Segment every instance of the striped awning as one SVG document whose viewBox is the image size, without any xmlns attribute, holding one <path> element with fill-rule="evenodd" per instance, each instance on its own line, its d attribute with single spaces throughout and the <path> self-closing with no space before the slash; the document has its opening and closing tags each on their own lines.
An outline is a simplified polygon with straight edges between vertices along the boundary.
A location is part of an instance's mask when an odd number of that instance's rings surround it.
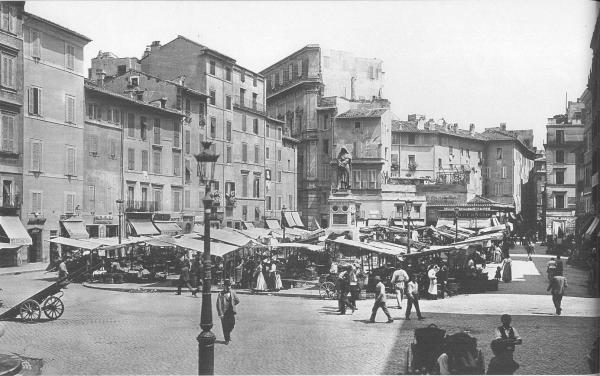
<svg viewBox="0 0 600 376">
<path fill-rule="evenodd" d="M 69 235 L 69 238 L 74 239 L 85 239 L 89 238 L 89 235 L 82 220 L 65 220 L 60 222 L 63 226 Z"/>
<path fill-rule="evenodd" d="M 30 245 L 32 244 L 32 240 L 19 218 L 20 217 L 14 216 L 0 216 L 0 225 L 7 239 L 9 244 L 16 246 Z"/>
</svg>

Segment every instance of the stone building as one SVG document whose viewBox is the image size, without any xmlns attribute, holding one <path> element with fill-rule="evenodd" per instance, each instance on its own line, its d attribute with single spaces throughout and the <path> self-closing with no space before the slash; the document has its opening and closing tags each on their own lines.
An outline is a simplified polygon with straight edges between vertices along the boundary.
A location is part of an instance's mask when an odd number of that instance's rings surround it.
<svg viewBox="0 0 600 376">
<path fill-rule="evenodd" d="M 23 38 L 24 2 L 1 2 L 0 7 L 0 49 L 1 61 L 0 70 L 3 74 L 0 83 L 0 133 L 2 141 L 0 145 L 0 183 L 2 187 L 2 199 L 0 207 L 0 266 L 14 266 L 28 260 L 27 245 L 31 245 L 31 238 L 25 231 L 19 217 L 21 213 L 23 185 L 22 177 L 23 171 L 23 131 L 24 111 Z"/>
<path fill-rule="evenodd" d="M 579 101 L 575 102 L 568 101 L 567 114 L 557 115 L 549 119 L 546 126 L 547 132 L 545 148 L 546 152 L 546 189 L 547 197 L 546 224 L 546 234 L 555 237 L 561 233 L 565 235 L 574 234 L 575 228 L 576 194 L 576 156 L 572 151 L 577 145 L 583 141 L 584 129 L 581 119 L 584 103 Z"/>
<path fill-rule="evenodd" d="M 547 205 L 546 192 L 546 160 L 545 151 L 542 149 L 536 151 L 536 158 L 534 161 L 534 167 L 530 181 L 532 178 L 535 186 L 536 218 L 536 230 L 539 240 L 545 239 L 545 222 Z"/>
<path fill-rule="evenodd" d="M 120 58 L 111 52 L 105 51 L 99 51 L 96 57 L 91 59 L 91 67 L 88 71 L 88 79 L 95 80 L 97 77 L 98 72 L 102 72 L 106 77 L 110 77 L 124 74 L 125 73 L 130 70 L 140 70 L 140 66 L 139 59 L 135 57 L 130 57 Z"/>
<path fill-rule="evenodd" d="M 318 223 L 326 226 L 328 215 L 328 203 L 334 172 L 330 163 L 333 156 L 332 135 L 335 117 L 349 109 L 350 102 L 369 102 L 382 96 L 383 78 L 382 60 L 356 57 L 350 53 L 328 49 L 312 43 L 260 71 L 266 78 L 266 92 L 267 110 L 270 117 L 285 121 L 283 134 L 299 140 L 297 168 L 298 174 L 298 209 L 302 215 L 302 219 L 309 224 Z M 348 107 L 338 108 L 339 103 Z"/>
<path fill-rule="evenodd" d="M 234 59 L 182 36 L 178 37 L 163 46 L 157 40 L 147 48 L 140 62 L 141 70 L 150 75 L 173 81 L 184 79 L 182 86 L 207 95 L 205 139 L 213 142 L 216 152 L 221 156 L 216 164 L 212 179 L 213 189 L 224 192 L 221 212 L 224 218 L 223 225 L 233 227 L 243 227 L 242 222 L 250 222 L 262 226 L 267 217 L 280 218 L 283 205 L 292 210 L 296 208 L 296 140 L 282 131 L 283 122 L 267 116 L 265 101 L 265 81 L 263 76 L 237 64 Z"/>
<path fill-rule="evenodd" d="M 584 220 L 584 217 L 593 217 L 594 207 L 592 200 L 592 141 L 592 119 L 591 115 L 592 109 L 592 100 L 591 93 L 586 87 L 579 100 L 585 104 L 581 111 L 581 121 L 584 127 L 583 134 L 583 141 L 574 147 L 572 151 L 575 155 L 576 171 L 576 215 L 578 219 Z"/>
<path fill-rule="evenodd" d="M 591 119 L 591 132 L 590 136 L 591 142 L 591 195 L 594 212 L 596 215 L 600 215 L 600 15 L 596 21 L 593 35 L 590 46 L 593 51 L 593 57 L 590 75 L 588 81 L 588 88 L 591 93 L 591 111 L 590 115 Z"/>
<path fill-rule="evenodd" d="M 24 13 L 23 38 L 23 88 L 27 91 L 23 135 L 23 185 L 24 205 L 21 215 L 33 243 L 26 258 L 30 262 L 50 261 L 50 251 L 49 238 L 56 235 L 83 236 L 81 220 L 77 216 L 83 205 L 84 160 L 80 157 L 84 149 L 84 89 L 83 48 L 91 40 L 80 34 L 30 13 Z"/>
</svg>

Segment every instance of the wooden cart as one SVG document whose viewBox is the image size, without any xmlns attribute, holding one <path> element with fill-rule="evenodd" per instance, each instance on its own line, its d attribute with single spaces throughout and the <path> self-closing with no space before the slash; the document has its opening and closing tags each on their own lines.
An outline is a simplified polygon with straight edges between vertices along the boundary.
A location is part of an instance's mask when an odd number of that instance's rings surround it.
<svg viewBox="0 0 600 376">
<path fill-rule="evenodd" d="M 64 304 L 61 299 L 63 295 L 62 289 L 69 283 L 69 279 L 65 278 L 54 283 L 5 311 L 0 314 L 0 321 L 20 317 L 23 321 L 30 322 L 40 319 L 42 312 L 49 320 L 55 320 L 62 316 L 64 309 Z"/>
</svg>

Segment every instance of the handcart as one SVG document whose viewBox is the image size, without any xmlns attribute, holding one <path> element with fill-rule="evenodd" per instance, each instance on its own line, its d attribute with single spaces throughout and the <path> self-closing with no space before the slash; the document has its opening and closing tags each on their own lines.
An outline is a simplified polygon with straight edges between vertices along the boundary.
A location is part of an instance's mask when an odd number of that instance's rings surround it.
<svg viewBox="0 0 600 376">
<path fill-rule="evenodd" d="M 19 317 L 26 322 L 31 322 L 35 320 L 39 320 L 42 312 L 49 320 L 55 320 L 62 316 L 64 309 L 64 304 L 61 299 L 63 295 L 62 289 L 69 283 L 69 279 L 65 278 L 54 283 L 0 314 L 0 321 Z"/>
<path fill-rule="evenodd" d="M 470 365 L 470 368 L 454 369 L 453 365 L 450 365 L 450 374 L 484 374 L 485 368 L 483 354 L 481 350 L 477 349 L 477 340 L 466 333 L 461 332 L 451 335 L 446 335 L 446 331 L 437 327 L 434 323 L 426 327 L 415 329 L 415 340 L 406 351 L 405 370 L 404 374 L 440 374 L 438 359 L 444 352 L 451 359 L 461 358 L 467 362 L 457 362 L 457 363 Z"/>
</svg>

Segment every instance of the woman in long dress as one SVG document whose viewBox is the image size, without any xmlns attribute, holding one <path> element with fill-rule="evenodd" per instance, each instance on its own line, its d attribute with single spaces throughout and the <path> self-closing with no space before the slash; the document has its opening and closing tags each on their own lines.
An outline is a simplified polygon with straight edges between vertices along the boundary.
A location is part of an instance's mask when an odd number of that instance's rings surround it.
<svg viewBox="0 0 600 376">
<path fill-rule="evenodd" d="M 437 272 L 439 271 L 439 267 L 437 265 L 433 266 L 432 266 L 428 272 L 428 277 L 430 282 L 428 290 L 428 292 L 433 299 L 437 299 Z"/>
<path fill-rule="evenodd" d="M 265 291 L 267 290 L 267 286 L 264 278 L 263 271 L 263 265 L 261 261 L 257 267 L 255 271 L 256 279 L 256 284 L 255 291 Z"/>
<path fill-rule="evenodd" d="M 502 280 L 507 283 L 512 281 L 512 261 L 510 257 L 510 255 L 503 260 L 502 267 L 503 271 L 502 272 Z"/>
</svg>

